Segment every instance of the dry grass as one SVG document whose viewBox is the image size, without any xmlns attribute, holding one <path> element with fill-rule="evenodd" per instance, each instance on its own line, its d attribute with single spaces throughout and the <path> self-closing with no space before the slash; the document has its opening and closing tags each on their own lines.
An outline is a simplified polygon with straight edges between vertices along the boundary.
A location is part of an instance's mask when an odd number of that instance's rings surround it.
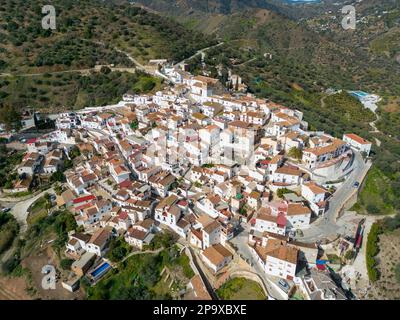
<svg viewBox="0 0 400 320">
<path fill-rule="evenodd" d="M 399 112 L 400 110 L 400 98 L 396 97 L 392 97 L 388 99 L 388 103 L 382 107 L 386 112 Z"/>
<path fill-rule="evenodd" d="M 400 299 L 400 283 L 396 281 L 395 272 L 395 268 L 398 263 L 400 263 L 400 229 L 393 232 L 379 235 L 379 243 L 380 251 L 377 256 L 378 265 L 378 269 L 380 273 L 380 278 L 377 282 L 373 284 L 373 290 L 370 291 L 368 298 L 370 299 L 387 300 Z"/>
</svg>

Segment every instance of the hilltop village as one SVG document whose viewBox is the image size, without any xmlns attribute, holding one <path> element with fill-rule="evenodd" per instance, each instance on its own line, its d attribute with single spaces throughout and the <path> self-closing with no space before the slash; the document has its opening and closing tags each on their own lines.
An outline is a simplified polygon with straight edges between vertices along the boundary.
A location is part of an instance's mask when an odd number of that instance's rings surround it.
<svg viewBox="0 0 400 320">
<path fill-rule="evenodd" d="M 56 120 L 56 130 L 25 142 L 28 148 L 18 169 L 19 176 L 11 189 L 15 192 L 27 191 L 36 175 L 52 175 L 61 171 L 66 177 L 56 201 L 57 207 L 66 209 L 73 214 L 81 232 L 70 232 L 64 253 L 75 261 L 72 265 L 73 275 L 62 283 L 65 288 L 73 292 L 78 279 L 87 274 L 95 283 L 113 266 L 104 257 L 111 239 L 121 237 L 136 250 L 142 250 L 151 243 L 158 233 L 171 232 L 177 236 L 178 242 L 190 249 L 204 272 L 204 277 L 197 276 L 190 282 L 198 298 L 210 298 L 204 285 L 232 266 L 235 255 L 239 254 L 249 266 L 256 269 L 282 297 L 287 297 L 291 288 L 295 286 L 309 299 L 346 299 L 346 292 L 329 277 L 324 269 L 320 249 L 317 242 L 302 242 L 301 235 L 325 218 L 327 212 L 333 208 L 331 198 L 338 188 L 334 181 L 340 181 L 351 169 L 356 155 L 369 156 L 371 143 L 350 132 L 339 139 L 323 132 L 310 130 L 302 112 L 247 94 L 229 94 L 217 79 L 192 75 L 179 66 L 162 68 L 169 83 L 163 90 L 151 95 L 126 94 L 118 105 L 88 108 L 80 111 L 60 113 Z"/>
</svg>

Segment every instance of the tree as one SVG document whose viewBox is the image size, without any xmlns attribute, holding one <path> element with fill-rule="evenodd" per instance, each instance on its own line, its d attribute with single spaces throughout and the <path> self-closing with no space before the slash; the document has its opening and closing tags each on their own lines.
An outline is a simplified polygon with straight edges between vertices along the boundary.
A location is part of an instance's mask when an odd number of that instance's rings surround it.
<svg viewBox="0 0 400 320">
<path fill-rule="evenodd" d="M 44 203 L 46 210 L 50 210 L 52 206 L 52 202 L 50 196 L 50 194 L 48 193 L 44 193 L 46 194 L 42 197 L 45 199 L 45 203 Z"/>
<path fill-rule="evenodd" d="M 239 214 L 243 216 L 247 216 L 247 210 L 245 206 L 243 206 L 243 207 L 239 209 Z"/>
<path fill-rule="evenodd" d="M 63 259 L 60 261 L 60 265 L 63 270 L 67 270 L 66 271 L 71 269 L 72 263 L 75 261 L 71 259 Z"/>
<path fill-rule="evenodd" d="M 165 232 L 160 232 L 156 234 L 150 244 L 146 246 L 146 249 L 155 250 L 155 249 L 164 248 L 168 248 L 175 244 L 177 239 L 174 233 L 167 231 L 163 231 Z"/>
<path fill-rule="evenodd" d="M 0 123 L 2 123 L 7 131 L 15 130 L 19 130 L 22 126 L 21 121 L 22 118 L 20 112 L 17 111 L 13 106 L 0 104 Z"/>
<path fill-rule="evenodd" d="M 141 92 L 148 92 L 152 90 L 155 86 L 156 85 L 155 81 L 151 78 L 146 77 L 146 78 L 141 79 L 140 84 L 140 88 Z"/>
<path fill-rule="evenodd" d="M 380 209 L 374 204 L 368 204 L 366 208 L 368 213 L 371 214 L 378 214 L 380 213 Z"/>
<path fill-rule="evenodd" d="M 61 194 L 63 190 L 59 183 L 56 183 L 54 187 L 54 189 L 57 195 L 61 195 Z"/>
<path fill-rule="evenodd" d="M 127 253 L 127 249 L 123 247 L 117 247 L 110 251 L 109 257 L 111 261 L 116 262 L 120 261 L 125 257 Z"/>
<path fill-rule="evenodd" d="M 284 194 L 290 193 L 294 193 L 294 192 L 286 188 L 281 188 L 277 190 L 277 194 L 279 198 L 283 198 Z"/>
<path fill-rule="evenodd" d="M 66 159 L 65 158 L 64 163 L 63 165 L 65 170 L 69 169 L 73 167 L 73 163 L 72 160 Z"/>
<path fill-rule="evenodd" d="M 7 275 L 11 274 L 20 264 L 21 261 L 20 260 L 18 256 L 13 256 L 4 262 L 2 266 L 2 271 Z"/>
<path fill-rule="evenodd" d="M 122 260 L 128 253 L 130 251 L 130 247 L 128 250 L 128 246 L 126 242 L 124 241 L 122 237 L 120 237 L 116 239 L 112 239 L 109 245 L 109 250 L 107 254 L 107 258 L 111 260 L 113 262 L 118 262 Z"/>
<path fill-rule="evenodd" d="M 133 120 L 135 121 L 132 121 L 130 125 L 131 129 L 135 130 L 138 129 L 138 124 L 139 124 L 137 120 Z"/>
<path fill-rule="evenodd" d="M 300 148 L 293 147 L 289 149 L 288 156 L 299 160 L 302 158 L 302 150 L 298 149 Z"/>
<path fill-rule="evenodd" d="M 58 170 L 52 174 L 50 178 L 50 181 L 53 182 L 63 182 L 67 179 L 66 178 L 63 172 L 62 172 Z"/>
<path fill-rule="evenodd" d="M 102 66 L 100 70 L 101 73 L 103 74 L 107 74 L 111 73 L 112 70 L 108 67 L 106 66 Z"/>
<path fill-rule="evenodd" d="M 70 150 L 69 155 L 71 159 L 73 159 L 81 155 L 79 148 L 77 148 L 76 146 Z"/>
<path fill-rule="evenodd" d="M 397 283 L 399 283 L 400 285 L 400 263 L 398 263 L 395 268 L 395 276 Z"/>
<path fill-rule="evenodd" d="M 345 254 L 345 256 L 344 256 L 346 260 L 351 260 L 353 259 L 355 254 L 353 250 L 348 250 Z"/>
</svg>

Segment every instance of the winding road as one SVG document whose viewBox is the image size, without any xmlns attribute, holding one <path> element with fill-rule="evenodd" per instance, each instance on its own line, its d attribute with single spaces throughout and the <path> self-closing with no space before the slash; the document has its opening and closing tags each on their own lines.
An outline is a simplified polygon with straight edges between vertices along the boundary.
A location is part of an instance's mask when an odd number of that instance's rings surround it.
<svg viewBox="0 0 400 320">
<path fill-rule="evenodd" d="M 27 222 L 28 214 L 28 209 L 34 202 L 47 193 L 52 194 L 54 194 L 54 190 L 55 189 L 51 188 L 40 193 L 33 197 L 15 204 L 10 213 L 12 214 L 20 225 L 21 229 L 20 228 L 20 233 L 22 233 L 26 232 L 28 226 Z"/>
<path fill-rule="evenodd" d="M 372 164 L 370 161 L 366 163 L 359 152 L 354 152 L 354 156 L 353 169 L 341 186 L 332 196 L 329 201 L 329 208 L 323 217 L 321 217 L 307 229 L 303 230 L 303 237 L 297 237 L 297 240 L 304 242 L 314 242 L 329 237 L 334 236 L 343 231 L 341 227 L 337 223 L 338 215 L 347 201 L 357 192 L 357 188 L 354 187 L 354 183 L 358 182 L 361 184 Z"/>
</svg>

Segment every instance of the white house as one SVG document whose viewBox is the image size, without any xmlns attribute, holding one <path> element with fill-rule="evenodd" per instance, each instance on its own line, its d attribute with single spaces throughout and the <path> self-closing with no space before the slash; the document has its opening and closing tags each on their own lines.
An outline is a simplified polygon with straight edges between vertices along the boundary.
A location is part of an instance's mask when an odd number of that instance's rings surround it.
<svg viewBox="0 0 400 320">
<path fill-rule="evenodd" d="M 134 225 L 129 229 L 125 235 L 125 239 L 127 243 L 142 250 L 144 244 L 149 244 L 153 237 L 154 220 L 150 219 L 146 219 L 142 221 L 141 222 Z"/>
<path fill-rule="evenodd" d="M 69 240 L 66 246 L 66 253 L 74 257 L 80 257 L 83 253 L 88 252 L 96 254 L 98 256 L 102 256 L 106 247 L 112 236 L 111 232 L 109 228 L 105 228 L 103 229 L 99 229 L 92 235 L 84 233 L 76 233 L 69 236 Z"/>
<path fill-rule="evenodd" d="M 87 243 L 85 248 L 87 252 L 95 253 L 98 256 L 102 256 L 106 247 L 112 236 L 112 235 L 111 231 L 107 228 L 103 228 L 105 229 L 98 229 L 92 236 L 88 243 Z"/>
<path fill-rule="evenodd" d="M 327 190 L 325 189 L 313 182 L 309 182 L 309 183 L 302 184 L 301 189 L 301 195 L 309 202 L 311 210 L 317 215 L 322 215 L 325 211 L 327 206 L 327 202 L 325 200 L 327 194 Z"/>
<path fill-rule="evenodd" d="M 344 154 L 347 149 L 347 143 L 339 139 L 331 139 L 322 145 L 314 147 L 304 149 L 303 152 L 302 160 L 309 169 L 313 169 L 327 162 Z"/>
<path fill-rule="evenodd" d="M 311 209 L 301 203 L 289 203 L 288 205 L 286 217 L 287 221 L 287 228 L 290 229 L 299 229 L 306 228 L 310 225 L 311 213 Z"/>
<path fill-rule="evenodd" d="M 231 260 L 232 262 L 233 257 L 232 253 L 222 245 L 220 244 L 214 244 L 216 245 L 211 246 L 206 249 L 201 253 L 201 257 L 205 264 L 215 273 L 216 273 L 229 263 Z"/>
<path fill-rule="evenodd" d="M 116 183 L 120 183 L 129 179 L 130 171 L 124 166 L 126 165 L 115 165 L 117 166 L 110 165 L 110 172 Z"/>
<path fill-rule="evenodd" d="M 174 230 L 178 221 L 180 218 L 182 213 L 180 208 L 175 204 L 178 202 L 178 198 L 174 195 L 171 195 L 161 200 L 161 202 L 156 206 L 154 216 L 156 221 L 169 227 Z"/>
<path fill-rule="evenodd" d="M 221 236 L 222 228 L 220 223 L 216 220 L 214 220 L 203 228 L 202 231 L 203 245 L 203 249 L 205 249 L 215 244 L 219 244 L 221 241 Z"/>
<path fill-rule="evenodd" d="M 349 133 L 351 134 L 344 134 L 343 137 L 343 141 L 347 143 L 350 147 L 360 152 L 364 152 L 369 156 L 371 150 L 372 144 L 372 143 L 355 134 Z"/>
<path fill-rule="evenodd" d="M 279 183 L 285 185 L 298 185 L 300 184 L 305 173 L 297 167 L 293 166 L 284 165 L 284 166 L 278 168 L 272 175 L 272 181 L 275 183 Z"/>
<path fill-rule="evenodd" d="M 265 273 L 271 275 L 279 277 L 285 279 L 291 280 L 295 277 L 299 250 L 296 248 L 288 245 L 283 241 L 271 238 L 267 240 L 266 246 L 256 245 L 251 249 L 256 258 L 257 261 L 263 269 Z"/>
<path fill-rule="evenodd" d="M 59 170 L 59 169 L 61 165 L 59 160 L 55 159 L 46 159 L 45 163 L 43 167 L 43 171 L 47 174 L 50 174 L 54 173 Z"/>
</svg>

